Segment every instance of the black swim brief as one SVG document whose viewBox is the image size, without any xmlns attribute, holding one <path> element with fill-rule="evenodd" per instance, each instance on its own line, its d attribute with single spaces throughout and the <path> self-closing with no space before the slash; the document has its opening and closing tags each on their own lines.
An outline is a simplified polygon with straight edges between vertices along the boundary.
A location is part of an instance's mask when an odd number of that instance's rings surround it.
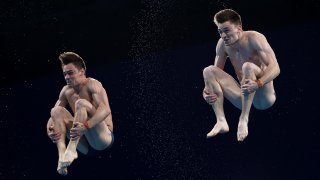
<svg viewBox="0 0 320 180">
<path fill-rule="evenodd" d="M 111 132 L 112 140 L 110 144 L 106 149 L 102 150 L 96 150 L 90 146 L 89 145 L 89 150 L 87 154 L 85 155 L 91 156 L 95 156 L 102 155 L 111 148 L 114 142 L 114 134 L 112 133 Z"/>
</svg>

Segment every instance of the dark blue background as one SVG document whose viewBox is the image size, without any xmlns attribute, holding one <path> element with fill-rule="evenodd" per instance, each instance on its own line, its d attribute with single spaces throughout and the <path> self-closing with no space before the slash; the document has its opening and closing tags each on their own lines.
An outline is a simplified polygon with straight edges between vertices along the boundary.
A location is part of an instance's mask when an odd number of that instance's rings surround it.
<svg viewBox="0 0 320 180">
<path fill-rule="evenodd" d="M 319 66 L 318 50 L 320 21 L 319 14 L 320 2 L 312 0 L 300 2 L 272 1 L 209 1 L 201 0 L 171 1 L 167 0 L 147 1 L 116 1 L 112 2 L 81 0 L 70 0 L 66 2 L 61 0 L 41 1 L 1 1 L 0 21 L 1 43 L 1 78 L 0 153 L 0 179 L 77 179 L 81 178 L 128 179 L 318 179 L 319 159 L 319 119 L 317 90 Z M 274 81 L 278 99 L 273 107 L 265 111 L 251 110 L 248 138 L 242 143 L 237 142 L 236 137 L 237 124 L 240 111 L 234 108 L 229 102 L 225 101 L 225 110 L 231 131 L 227 134 L 210 139 L 204 138 L 215 123 L 214 113 L 202 98 L 203 81 L 201 69 L 213 63 L 216 42 L 219 38 L 212 20 L 213 14 L 223 8 L 233 8 L 242 15 L 244 30 L 256 30 L 264 34 L 275 51 L 281 70 L 281 75 Z M 107 91 L 114 119 L 115 144 L 109 151 L 96 157 L 87 157 L 82 155 L 70 166 L 68 177 L 61 177 L 56 173 L 57 159 L 57 149 L 46 136 L 46 125 L 50 111 L 58 97 L 59 92 L 65 84 L 57 56 L 64 51 L 75 51 L 85 59 L 88 67 L 87 74 L 101 81 Z M 228 63 L 226 70 L 233 72 Z"/>
</svg>

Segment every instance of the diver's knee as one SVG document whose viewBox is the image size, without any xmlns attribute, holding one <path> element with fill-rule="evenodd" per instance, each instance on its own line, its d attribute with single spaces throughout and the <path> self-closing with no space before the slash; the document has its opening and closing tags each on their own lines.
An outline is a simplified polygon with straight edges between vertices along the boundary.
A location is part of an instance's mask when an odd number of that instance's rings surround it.
<svg viewBox="0 0 320 180">
<path fill-rule="evenodd" d="M 256 65 L 253 63 L 249 62 L 245 62 L 244 64 L 243 62 L 242 69 L 243 70 L 251 69 L 255 68 Z"/>
<path fill-rule="evenodd" d="M 210 77 L 214 77 L 220 69 L 218 67 L 211 65 L 209 66 L 205 68 L 204 67 L 203 73 L 203 77 L 206 78 Z"/>
<path fill-rule="evenodd" d="M 50 116 L 54 118 L 52 119 L 56 119 L 56 117 L 63 115 L 63 114 L 65 111 L 66 110 L 62 107 L 60 106 L 56 106 L 52 108 L 50 114 L 52 115 Z"/>
<path fill-rule="evenodd" d="M 242 66 L 242 72 L 244 73 L 248 73 L 253 72 L 254 68 L 255 70 L 256 65 L 250 62 L 245 62 Z"/>
<path fill-rule="evenodd" d="M 87 106 L 87 100 L 83 99 L 78 99 L 75 103 L 75 107 L 76 111 Z"/>
</svg>

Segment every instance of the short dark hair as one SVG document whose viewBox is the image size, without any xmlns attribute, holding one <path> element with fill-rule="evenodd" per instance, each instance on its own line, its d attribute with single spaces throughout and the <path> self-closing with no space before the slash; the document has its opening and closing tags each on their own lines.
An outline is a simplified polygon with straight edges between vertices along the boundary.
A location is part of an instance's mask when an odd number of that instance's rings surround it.
<svg viewBox="0 0 320 180">
<path fill-rule="evenodd" d="M 241 25 L 242 27 L 241 17 L 237 12 L 231 9 L 225 9 L 221 10 L 215 14 L 214 18 L 214 22 L 217 26 L 218 22 L 219 24 L 223 23 L 227 21 L 229 21 L 234 24 L 239 25 Z"/>
<path fill-rule="evenodd" d="M 64 52 L 59 55 L 59 59 L 61 63 L 61 66 L 68 65 L 66 64 L 72 63 L 79 69 L 84 68 L 82 69 L 86 70 L 86 66 L 84 60 L 77 54 L 73 52 Z"/>
</svg>

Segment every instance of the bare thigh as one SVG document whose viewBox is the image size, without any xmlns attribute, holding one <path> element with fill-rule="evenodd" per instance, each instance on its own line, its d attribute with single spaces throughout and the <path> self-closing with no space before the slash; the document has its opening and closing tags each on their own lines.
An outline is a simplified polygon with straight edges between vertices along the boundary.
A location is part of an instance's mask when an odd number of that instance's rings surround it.
<svg viewBox="0 0 320 180">
<path fill-rule="evenodd" d="M 87 141 L 90 145 L 93 148 L 97 150 L 102 150 L 108 147 L 112 142 L 112 133 L 109 129 L 106 123 L 106 120 L 103 120 L 102 122 L 89 129 L 85 134 Z M 81 99 L 81 104 L 86 108 L 88 115 L 88 119 L 94 115 L 96 111 L 96 108 L 88 101 L 84 99 Z M 111 115 L 107 117 L 111 119 Z"/>
<path fill-rule="evenodd" d="M 74 118 L 69 111 L 65 108 L 62 109 L 63 115 L 63 120 L 67 130 L 66 135 L 68 139 L 70 139 L 69 132 L 73 125 L 74 119 Z M 88 151 L 89 150 L 88 147 L 89 146 L 87 141 L 85 137 L 81 137 L 81 138 L 77 147 L 78 150 L 84 154 L 86 154 Z"/>
<path fill-rule="evenodd" d="M 109 129 L 105 122 L 103 121 L 90 129 L 85 135 L 88 141 L 88 142 L 91 146 L 93 148 L 97 150 L 101 150 L 105 149 L 112 144 L 112 133 Z"/>
<path fill-rule="evenodd" d="M 254 107 L 261 110 L 266 109 L 270 107 L 275 103 L 276 97 L 274 89 L 273 83 L 272 81 L 262 86 L 264 87 L 256 91 L 255 96 L 253 102 Z"/>
<path fill-rule="evenodd" d="M 230 75 L 221 69 L 217 67 L 213 66 L 210 66 L 206 68 L 205 71 L 208 71 L 209 69 L 209 73 L 212 73 L 212 76 L 208 76 L 212 79 L 209 79 L 209 81 L 214 80 L 216 80 L 220 86 L 222 90 L 224 97 L 230 101 L 233 105 L 239 109 L 241 109 L 242 105 L 241 100 L 241 91 L 239 83 Z"/>
<path fill-rule="evenodd" d="M 63 121 L 63 123 L 68 130 L 71 129 L 73 122 L 74 119 L 70 112 L 65 108 L 60 106 L 56 106 L 58 107 L 54 107 L 51 111 L 51 118 L 54 119 L 58 119 Z"/>
</svg>

